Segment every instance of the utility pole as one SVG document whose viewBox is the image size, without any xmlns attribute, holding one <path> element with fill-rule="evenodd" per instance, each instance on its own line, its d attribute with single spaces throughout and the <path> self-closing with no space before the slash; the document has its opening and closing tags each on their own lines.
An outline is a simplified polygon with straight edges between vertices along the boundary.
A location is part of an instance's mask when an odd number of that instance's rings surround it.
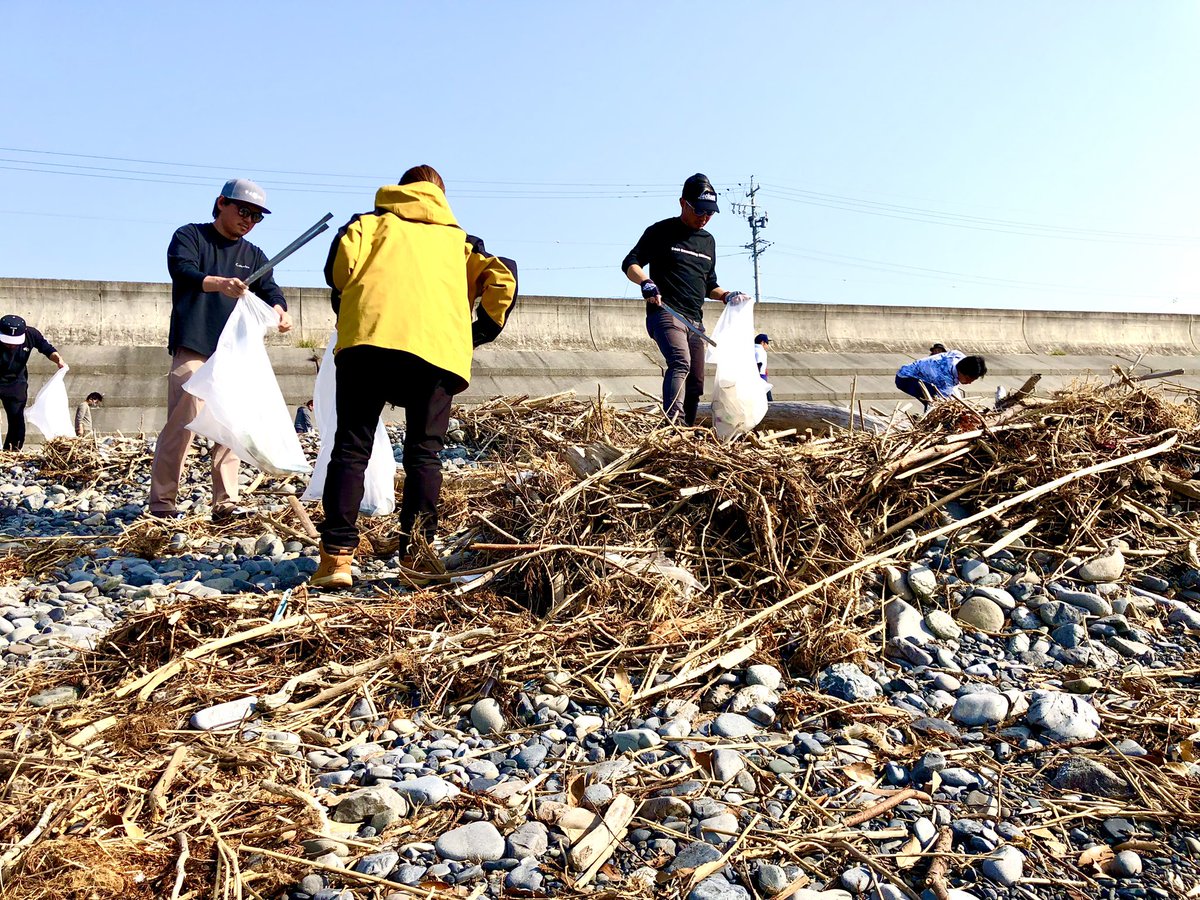
<svg viewBox="0 0 1200 900">
<path fill-rule="evenodd" d="M 753 175 L 750 179 L 750 187 L 746 195 L 749 200 L 749 204 L 741 203 L 732 204 L 732 210 L 735 215 L 745 215 L 751 230 L 752 239 L 750 243 L 742 246 L 749 251 L 753 260 L 754 278 L 754 294 L 756 303 L 761 303 L 759 257 L 772 244 L 759 236 L 759 232 L 765 228 L 768 220 L 766 211 L 758 208 L 756 204 L 756 195 L 761 186 L 755 186 Z"/>
</svg>

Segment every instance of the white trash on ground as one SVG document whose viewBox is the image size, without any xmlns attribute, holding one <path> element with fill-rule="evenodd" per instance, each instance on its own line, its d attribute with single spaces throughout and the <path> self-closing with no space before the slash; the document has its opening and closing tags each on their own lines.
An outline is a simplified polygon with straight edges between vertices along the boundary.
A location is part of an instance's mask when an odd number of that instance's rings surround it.
<svg viewBox="0 0 1200 900">
<path fill-rule="evenodd" d="M 279 387 L 263 341 L 267 332 L 278 329 L 278 317 L 273 308 L 245 292 L 239 299 L 222 332 L 215 351 L 183 388 L 205 403 L 200 412 L 187 427 L 193 432 L 230 448 L 241 459 L 271 474 L 308 474 L 311 470 L 294 429 L 294 423 Z"/>
<path fill-rule="evenodd" d="M 69 366 L 62 366 L 40 389 L 34 401 L 25 411 L 26 421 L 39 429 L 46 440 L 64 437 L 71 437 L 75 435 L 65 384 L 65 376 L 69 370 Z"/>
<path fill-rule="evenodd" d="M 314 423 L 319 435 L 319 450 L 312 477 L 302 498 L 307 501 L 321 500 L 337 424 L 336 401 L 336 375 L 334 352 L 337 337 L 336 330 L 331 337 L 323 356 L 314 387 Z M 390 440 L 381 417 L 376 430 L 364 481 L 364 493 L 360 508 L 362 514 L 370 516 L 390 515 L 395 509 L 395 484 L 396 464 Z"/>
<path fill-rule="evenodd" d="M 708 348 L 707 361 L 716 365 L 715 388 L 712 403 L 712 410 L 714 430 L 719 438 L 726 441 L 751 430 L 765 417 L 768 407 L 767 395 L 770 385 L 761 378 L 755 358 L 753 300 L 747 300 L 741 303 L 725 307 L 711 336 L 718 346 Z"/>
</svg>

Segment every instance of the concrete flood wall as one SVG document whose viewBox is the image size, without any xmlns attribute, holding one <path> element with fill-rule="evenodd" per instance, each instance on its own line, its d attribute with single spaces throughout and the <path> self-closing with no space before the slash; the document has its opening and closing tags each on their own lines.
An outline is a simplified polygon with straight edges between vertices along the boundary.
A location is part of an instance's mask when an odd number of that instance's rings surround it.
<svg viewBox="0 0 1200 900">
<path fill-rule="evenodd" d="M 756 308 L 756 327 L 772 337 L 770 368 L 776 398 L 846 403 L 852 390 L 863 403 L 889 409 L 900 398 L 893 385 L 894 370 L 936 342 L 988 357 L 990 375 L 976 386 L 978 395 L 991 394 L 999 383 L 1015 387 L 1034 371 L 1046 375 L 1045 385 L 1055 387 L 1081 376 L 1107 379 L 1112 363 L 1128 365 L 1139 359 L 1153 369 L 1191 368 L 1191 358 L 1200 348 L 1200 316 L 1177 315 L 771 303 Z M 94 415 L 103 430 L 156 431 L 165 415 L 166 340 L 170 309 L 170 284 L 0 278 L 0 313 L 19 313 L 48 336 L 72 366 L 67 385 L 74 403 L 92 389 L 106 394 L 106 406 Z M 588 397 L 606 393 L 613 401 L 643 402 L 660 391 L 661 358 L 644 330 L 644 306 L 641 301 L 598 298 L 522 297 L 501 339 L 477 352 L 472 385 L 462 399 L 469 402 L 503 394 L 538 395 L 572 389 Z M 326 289 L 285 288 L 294 324 L 293 333 L 269 338 L 270 352 L 284 395 L 293 406 L 310 397 L 316 363 L 335 324 Z M 53 367 L 37 355 L 30 367 L 35 391 Z M 712 331 L 722 307 L 712 302 L 705 309 L 706 328 Z M 1188 373 L 1181 381 L 1200 388 Z"/>
</svg>

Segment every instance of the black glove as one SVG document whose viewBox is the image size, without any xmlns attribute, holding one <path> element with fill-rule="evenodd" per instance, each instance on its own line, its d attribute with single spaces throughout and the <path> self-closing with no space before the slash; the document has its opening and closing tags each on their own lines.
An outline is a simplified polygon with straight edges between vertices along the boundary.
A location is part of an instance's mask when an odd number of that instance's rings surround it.
<svg viewBox="0 0 1200 900">
<path fill-rule="evenodd" d="M 647 278 L 640 283 L 643 299 L 649 300 L 660 295 L 660 291 L 652 279 Z"/>
</svg>

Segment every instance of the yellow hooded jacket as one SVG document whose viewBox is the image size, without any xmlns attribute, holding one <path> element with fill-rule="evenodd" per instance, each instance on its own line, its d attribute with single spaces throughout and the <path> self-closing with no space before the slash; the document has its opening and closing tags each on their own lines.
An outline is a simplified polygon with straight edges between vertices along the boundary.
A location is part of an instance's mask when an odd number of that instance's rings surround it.
<svg viewBox="0 0 1200 900">
<path fill-rule="evenodd" d="M 357 215 L 339 231 L 332 244 L 325 270 L 338 320 L 335 353 L 352 346 L 363 345 L 406 351 L 462 380 L 451 393 L 463 391 L 469 384 L 473 347 L 494 339 L 500 332 L 517 297 L 516 265 L 510 260 L 488 254 L 481 240 L 467 234 L 458 226 L 443 191 L 429 181 L 403 185 L 388 185 L 377 190 L 374 212 Z"/>
</svg>

